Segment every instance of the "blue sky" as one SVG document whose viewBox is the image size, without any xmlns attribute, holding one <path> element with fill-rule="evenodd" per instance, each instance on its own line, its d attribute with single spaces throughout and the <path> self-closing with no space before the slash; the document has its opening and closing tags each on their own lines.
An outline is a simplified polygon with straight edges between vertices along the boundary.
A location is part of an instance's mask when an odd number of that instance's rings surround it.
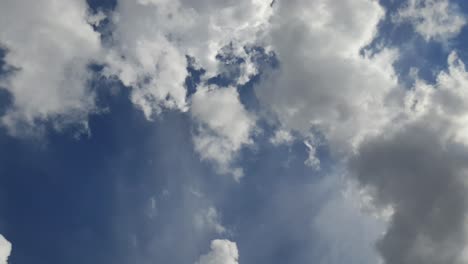
<svg viewBox="0 0 468 264">
<path fill-rule="evenodd" d="M 176 263 L 211 264 L 288 263 L 355 264 L 464 263 L 468 262 L 466 177 L 468 156 L 468 74 L 463 63 L 468 60 L 466 49 L 468 2 L 451 0 L 296 0 L 292 1 L 230 0 L 171 1 L 159 0 L 85 0 L 50 1 L 7 0 L 0 3 L 0 230 L 0 264 L 55 263 Z"/>
</svg>

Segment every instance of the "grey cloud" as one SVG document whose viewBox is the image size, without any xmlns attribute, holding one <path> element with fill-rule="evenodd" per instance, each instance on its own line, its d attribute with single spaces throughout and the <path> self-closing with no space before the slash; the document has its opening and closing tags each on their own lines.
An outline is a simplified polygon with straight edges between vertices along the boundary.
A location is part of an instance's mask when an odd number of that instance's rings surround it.
<svg viewBox="0 0 468 264">
<path fill-rule="evenodd" d="M 406 92 L 403 99 L 405 106 L 401 110 L 400 117 L 387 125 L 381 134 L 365 139 L 349 162 L 351 172 L 362 186 L 370 190 L 377 206 L 392 206 L 393 212 L 389 228 L 378 244 L 378 249 L 387 264 L 426 263 L 432 264 L 455 263 L 466 263 L 467 259 L 466 237 L 467 227 L 466 223 L 467 201 L 468 144 L 466 139 L 467 95 L 466 85 L 468 78 L 465 66 L 453 51 L 448 58 L 448 69 L 438 74 L 435 84 L 429 84 L 417 78 L 414 87 Z"/>
<path fill-rule="evenodd" d="M 435 85 L 429 85 L 418 79 L 414 88 L 409 90 L 400 89 L 392 64 L 396 60 L 398 52 L 384 49 L 372 56 L 361 50 L 374 38 L 379 21 L 383 18 L 384 13 L 377 1 L 341 1 L 340 7 L 332 1 L 299 1 L 280 1 L 272 20 L 271 43 L 281 63 L 278 71 L 266 78 L 256 89 L 259 102 L 276 114 L 282 126 L 306 137 L 314 130 L 323 134 L 332 152 L 344 153 L 345 160 L 351 155 L 350 170 L 364 189 L 368 189 L 378 207 L 394 207 L 389 228 L 378 244 L 378 249 L 387 264 L 419 264 L 465 263 L 467 259 L 465 242 L 466 184 L 464 179 L 467 167 L 466 129 L 466 84 L 468 80 L 464 65 L 453 52 L 449 58 L 449 69 L 439 74 Z"/>
<path fill-rule="evenodd" d="M 371 189 L 379 206 L 392 205 L 394 211 L 389 228 L 378 244 L 378 249 L 387 264 L 428 264 L 461 263 L 461 257 L 465 244 L 465 215 L 467 207 L 467 190 L 464 182 L 468 165 L 468 149 L 450 141 L 446 142 L 441 135 L 444 128 L 447 124 L 442 120 L 432 120 L 426 122 L 422 121 L 411 124 L 389 135 L 384 135 L 365 141 L 360 148 L 359 154 L 351 159 L 350 163 L 352 171 L 362 185 Z M 438 129 L 432 128 L 427 122 L 438 123 Z"/>
</svg>

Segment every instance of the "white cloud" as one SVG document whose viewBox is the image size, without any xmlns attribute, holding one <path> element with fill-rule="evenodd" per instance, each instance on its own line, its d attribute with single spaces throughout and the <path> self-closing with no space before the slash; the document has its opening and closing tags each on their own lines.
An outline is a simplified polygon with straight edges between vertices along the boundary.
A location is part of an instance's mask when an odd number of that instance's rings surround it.
<svg viewBox="0 0 468 264">
<path fill-rule="evenodd" d="M 414 27 L 416 32 L 417 32 L 427 40 L 436 40 L 443 41 L 457 36 L 466 23 L 466 17 L 458 10 L 458 6 L 449 0 L 409 0 L 398 12 L 392 19 L 396 22 L 410 22 Z"/>
<path fill-rule="evenodd" d="M 97 13 L 89 15 L 87 21 L 92 25 L 99 26 L 103 20 L 107 18 L 107 16 L 104 12 L 100 11 L 97 12 Z"/>
<path fill-rule="evenodd" d="M 445 126 L 443 130 L 441 136 L 453 139 L 462 144 L 468 145 L 468 138 L 467 134 L 468 130 L 468 89 L 465 88 L 468 86 L 468 73 L 463 62 L 458 57 L 457 52 L 452 52 L 448 58 L 448 69 L 439 73 L 434 84 L 429 84 L 421 79 L 417 78 L 414 87 L 405 95 L 405 109 L 408 122 L 415 122 L 423 120 L 429 124 L 431 119 L 443 120 L 451 126 Z M 434 123 L 431 127 L 435 127 L 438 123 Z"/>
<path fill-rule="evenodd" d="M 177 48 L 169 42 L 162 32 L 152 32 L 165 22 L 156 20 L 166 14 L 158 14 L 155 9 L 136 2 L 120 1 L 118 7 L 118 12 L 114 17 L 116 25 L 115 36 L 116 42 L 106 59 L 108 66 L 105 70 L 105 74 L 109 76 L 117 76 L 123 84 L 132 88 L 131 98 L 134 104 L 140 107 L 150 120 L 153 114 L 158 114 L 164 108 L 186 110 L 184 81 L 187 75 L 185 54 L 180 52 Z M 139 14 L 144 18 L 139 20 Z M 146 21 L 154 18 L 155 21 Z"/>
<path fill-rule="evenodd" d="M 398 56 L 397 51 L 385 49 L 373 55 L 366 53 L 361 55 L 361 49 L 372 41 L 377 31 L 377 25 L 384 16 L 384 11 L 377 1 L 365 0 L 347 0 L 338 2 L 322 0 L 275 1 L 275 12 L 271 19 L 271 27 L 267 40 L 280 62 L 279 69 L 271 72 L 255 89 L 257 95 L 261 104 L 271 110 L 277 117 L 282 127 L 297 132 L 306 138 L 316 133 L 322 134 L 331 145 L 334 153 L 347 152 L 353 149 L 365 135 L 377 133 L 392 115 L 385 106 L 388 94 L 398 85 L 392 64 Z"/>
<path fill-rule="evenodd" d="M 320 169 L 320 161 L 317 157 L 316 148 L 314 144 L 310 141 L 304 141 L 304 143 L 307 149 L 308 154 L 308 158 L 305 160 L 304 164 L 315 169 Z"/>
<path fill-rule="evenodd" d="M 213 240 L 211 243 L 211 251 L 205 255 L 200 256 L 200 257 L 196 264 L 238 264 L 239 255 L 236 243 L 232 242 L 228 240 Z"/>
<path fill-rule="evenodd" d="M 286 130 L 282 129 L 277 129 L 279 130 L 276 130 L 274 135 L 270 138 L 270 142 L 274 145 L 281 145 L 285 144 L 286 145 L 290 145 L 294 140 L 294 138 L 290 132 Z"/>
<path fill-rule="evenodd" d="M 8 51 L 5 57 L 5 63 L 18 69 L 6 79 L 0 80 L 0 85 L 8 89 L 14 97 L 14 105 L 2 120 L 12 134 L 19 133 L 17 125 L 24 122 L 28 125 L 33 125 L 36 120 L 54 119 L 58 122 L 86 122 L 88 114 L 94 110 L 94 95 L 86 85 L 90 75 L 86 66 L 98 58 L 101 50 L 99 34 L 86 22 L 89 17 L 86 0 L 63 1 L 45 0 L 32 1 L 24 0 L 8 0 L 0 2 L 0 42 Z"/>
<path fill-rule="evenodd" d="M 198 1 L 176 0 L 167 1 L 163 0 L 120 0 L 113 18 L 115 25 L 113 49 L 107 57 L 107 74 L 116 76 L 126 85 L 133 87 L 132 94 L 133 102 L 143 110 L 148 118 L 153 114 L 161 111 L 161 107 L 175 109 L 186 110 L 184 81 L 187 76 L 186 65 L 186 55 L 194 57 L 198 66 L 206 70 L 205 78 L 210 78 L 224 71 L 216 57 L 223 47 L 232 44 L 234 55 L 245 58 L 246 62 L 241 68 L 242 73 L 237 82 L 245 83 L 256 70 L 243 47 L 254 42 L 267 25 L 267 20 L 271 12 L 268 1 L 256 0 L 246 0 L 238 1 L 226 0 L 220 1 L 208 0 Z"/>
<path fill-rule="evenodd" d="M 202 159 L 214 162 L 217 168 L 220 173 L 231 173 L 238 181 L 243 175 L 242 169 L 233 167 L 232 163 L 235 159 L 238 152 L 242 147 L 253 143 L 251 137 L 255 127 L 255 119 L 250 113 L 246 111 L 239 99 L 239 95 L 235 87 L 222 88 L 214 86 L 201 86 L 193 96 L 191 102 L 191 115 L 198 124 L 193 136 L 195 149 L 200 155 Z"/>
<path fill-rule="evenodd" d="M 257 70 L 243 47 L 253 44 L 266 29 L 272 11 L 269 1 L 258 0 L 224 1 L 205 0 L 201 1 L 176 0 L 172 1 L 156 0 L 120 0 L 115 11 L 110 15 L 112 22 L 112 38 L 107 40 L 105 49 L 101 48 L 100 36 L 89 23 L 96 25 L 106 16 L 102 13 L 90 14 L 85 0 L 74 0 L 66 2 L 47 0 L 30 1 L 22 0 L 17 1 L 7 0 L 0 3 L 0 44 L 5 46 L 9 51 L 5 59 L 6 64 L 21 69 L 6 80 L 2 80 L 1 85 L 7 87 L 14 97 L 14 108 L 3 118 L 3 122 L 13 131 L 22 121 L 32 125 L 40 119 L 54 119 L 55 123 L 85 123 L 90 112 L 95 111 L 94 96 L 87 85 L 90 74 L 85 66 L 94 61 L 103 62 L 107 65 L 104 71 L 107 76 L 116 77 L 132 89 L 131 100 L 141 108 L 149 119 L 164 109 L 187 110 L 186 94 L 184 83 L 186 76 L 186 55 L 194 57 L 198 66 L 206 70 L 205 78 L 210 78 L 226 70 L 215 58 L 226 45 L 231 45 L 234 55 L 244 58 L 245 63 L 241 65 L 237 83 L 246 83 Z"/>
<path fill-rule="evenodd" d="M 10 255 L 12 248 L 12 246 L 10 242 L 2 235 L 0 235 L 0 264 L 6 264 L 8 263 L 8 259 Z"/>
<path fill-rule="evenodd" d="M 185 79 L 188 75 L 186 56 L 194 58 L 196 66 L 205 69 L 202 82 L 219 74 L 229 74 L 230 69 L 217 60 L 216 56 L 224 52 L 223 48 L 230 45 L 229 54 L 244 59 L 245 63 L 239 66 L 240 75 L 236 76 L 238 84 L 244 84 L 258 71 L 243 47 L 256 44 L 268 27 L 268 20 L 272 12 L 270 2 L 261 0 L 222 1 L 208 0 L 197 1 L 179 0 L 120 0 L 113 16 L 115 28 L 110 50 L 106 57 L 107 66 L 105 71 L 108 76 L 115 76 L 132 89 L 131 97 L 134 104 L 140 107 L 149 119 L 164 109 L 174 109 L 185 111 L 192 107 L 191 114 L 200 125 L 194 133 L 195 148 L 200 154 L 202 159 L 213 161 L 219 173 L 232 173 L 237 180 L 243 175 L 242 168 L 231 167 L 231 163 L 243 145 L 251 144 L 250 133 L 254 126 L 253 118 L 244 109 L 234 88 L 230 87 L 222 90 L 204 87 L 200 87 L 190 103 L 186 101 Z"/>
</svg>

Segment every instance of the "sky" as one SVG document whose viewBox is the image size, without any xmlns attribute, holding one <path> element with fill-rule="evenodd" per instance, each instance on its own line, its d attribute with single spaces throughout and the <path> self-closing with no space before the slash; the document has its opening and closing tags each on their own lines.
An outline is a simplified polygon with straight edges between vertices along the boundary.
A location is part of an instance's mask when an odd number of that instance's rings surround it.
<svg viewBox="0 0 468 264">
<path fill-rule="evenodd" d="M 163 263 L 186 264 L 316 264 L 462 264 L 468 262 L 468 76 L 465 64 L 468 60 L 468 1 L 459 0 L 76 0 L 0 0 L 0 264 L 103 264 L 142 264 Z"/>
</svg>

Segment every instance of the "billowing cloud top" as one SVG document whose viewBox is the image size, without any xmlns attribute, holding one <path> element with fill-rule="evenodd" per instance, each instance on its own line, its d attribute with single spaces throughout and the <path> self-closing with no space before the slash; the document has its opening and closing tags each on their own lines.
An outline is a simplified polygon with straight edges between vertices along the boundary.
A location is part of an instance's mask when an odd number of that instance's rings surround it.
<svg viewBox="0 0 468 264">
<path fill-rule="evenodd" d="M 228 240 L 213 240 L 211 243 L 211 251 L 205 255 L 202 255 L 199 260 L 195 264 L 238 264 L 238 259 L 239 255 L 236 243 L 234 243 Z"/>
</svg>

